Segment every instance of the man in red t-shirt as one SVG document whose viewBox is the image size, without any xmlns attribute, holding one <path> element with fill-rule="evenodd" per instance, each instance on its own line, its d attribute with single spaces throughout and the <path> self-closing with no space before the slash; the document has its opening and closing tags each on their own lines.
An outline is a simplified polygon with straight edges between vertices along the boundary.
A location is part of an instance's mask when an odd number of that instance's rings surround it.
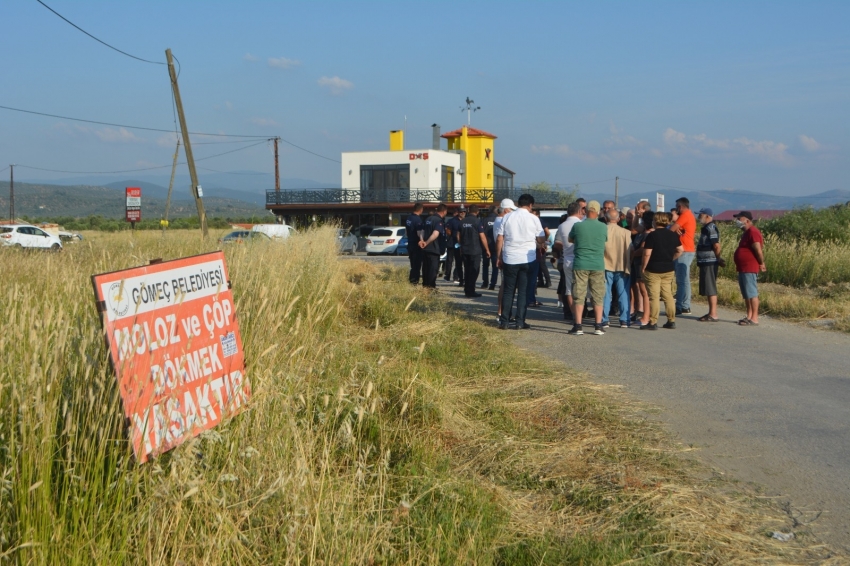
<svg viewBox="0 0 850 566">
<path fill-rule="evenodd" d="M 767 271 L 764 259 L 763 246 L 764 242 L 761 232 L 754 226 L 751 211 L 742 211 L 734 216 L 737 226 L 743 230 L 743 234 L 734 255 L 734 259 L 738 276 L 739 286 L 747 308 L 747 316 L 737 323 L 742 326 L 758 326 L 758 316 L 759 302 L 757 285 L 758 273 Z"/>
<path fill-rule="evenodd" d="M 691 289 L 690 278 L 690 267 L 696 254 L 695 234 L 696 230 L 696 219 L 689 206 L 689 199 L 682 197 L 676 200 L 676 212 L 678 216 L 677 220 L 669 228 L 680 235 L 680 241 L 684 251 L 674 262 L 676 286 L 677 285 L 675 300 L 676 304 L 676 314 L 690 314 Z"/>
</svg>

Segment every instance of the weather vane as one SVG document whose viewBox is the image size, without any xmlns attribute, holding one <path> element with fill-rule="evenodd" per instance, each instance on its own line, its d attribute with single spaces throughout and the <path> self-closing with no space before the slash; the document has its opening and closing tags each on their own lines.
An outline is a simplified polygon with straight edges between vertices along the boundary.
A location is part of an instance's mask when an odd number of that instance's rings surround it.
<svg viewBox="0 0 850 566">
<path fill-rule="evenodd" d="M 472 113 L 481 109 L 481 106 L 474 106 L 474 101 L 468 97 L 466 97 L 466 107 L 460 107 L 462 112 L 465 111 L 467 112 L 468 125 L 471 125 L 471 113 Z"/>
</svg>

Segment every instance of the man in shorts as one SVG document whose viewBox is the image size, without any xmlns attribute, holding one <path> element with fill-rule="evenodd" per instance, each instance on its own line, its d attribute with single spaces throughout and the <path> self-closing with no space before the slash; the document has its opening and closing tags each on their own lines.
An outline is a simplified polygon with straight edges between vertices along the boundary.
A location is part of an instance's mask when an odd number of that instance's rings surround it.
<svg viewBox="0 0 850 566">
<path fill-rule="evenodd" d="M 721 247 L 719 231 L 713 220 L 713 210 L 709 208 L 702 208 L 698 213 L 698 220 L 702 226 L 696 249 L 696 258 L 699 271 L 699 295 L 707 297 L 709 312 L 697 320 L 705 322 L 717 322 L 717 287 L 716 283 L 718 268 L 724 266 L 725 262 L 721 256 Z"/>
<path fill-rule="evenodd" d="M 574 298 L 575 311 L 575 324 L 568 334 L 575 335 L 582 335 L 582 317 L 584 309 L 584 301 L 575 299 L 583 298 L 589 285 L 595 318 L 594 335 L 603 335 L 604 331 L 602 327 L 603 305 L 605 293 L 605 269 L 604 252 L 608 234 L 607 226 L 598 220 L 600 209 L 599 202 L 594 200 L 586 203 L 587 220 L 574 224 L 568 236 L 568 242 L 574 244 L 574 276 L 572 293 Z"/>
<path fill-rule="evenodd" d="M 754 226 L 751 211 L 742 211 L 735 215 L 737 226 L 743 230 L 743 235 L 735 252 L 734 259 L 738 276 L 738 283 L 747 307 L 747 316 L 737 323 L 741 326 L 757 326 L 759 303 L 757 283 L 758 274 L 766 271 L 763 246 L 764 242 L 761 232 Z"/>
<path fill-rule="evenodd" d="M 581 222 L 582 206 L 579 202 L 573 202 L 568 205 L 567 210 L 568 217 L 564 222 L 560 224 L 556 233 L 553 248 L 553 252 L 559 252 L 561 260 L 564 286 L 564 320 L 575 320 L 574 307 L 574 301 L 572 293 L 574 254 L 574 245 L 568 242 L 568 238 L 573 226 L 577 223 Z"/>
</svg>

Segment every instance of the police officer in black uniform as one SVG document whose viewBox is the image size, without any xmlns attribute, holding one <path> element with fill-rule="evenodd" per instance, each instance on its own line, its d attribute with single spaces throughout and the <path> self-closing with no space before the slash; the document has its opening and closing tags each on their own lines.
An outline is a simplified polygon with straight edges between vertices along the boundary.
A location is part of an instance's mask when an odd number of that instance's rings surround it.
<svg viewBox="0 0 850 566">
<path fill-rule="evenodd" d="M 488 248 L 491 252 L 490 257 L 482 256 L 482 280 L 481 289 L 488 288 L 493 291 L 497 283 L 498 275 L 498 270 L 496 266 L 496 258 L 495 254 L 496 244 L 493 229 L 496 217 L 497 205 L 494 204 L 489 207 L 489 213 L 487 217 L 482 220 L 485 235 L 487 242 Z M 489 275 L 492 271 L 492 277 Z"/>
<path fill-rule="evenodd" d="M 447 209 L 446 205 L 442 203 L 437 206 L 436 212 L 425 221 L 423 239 L 419 241 L 419 246 L 423 251 L 422 275 L 423 283 L 423 287 L 430 288 L 436 288 L 436 280 L 440 261 L 440 257 L 445 251 L 445 230 L 444 219 L 446 215 Z"/>
<path fill-rule="evenodd" d="M 483 296 L 475 291 L 482 258 L 482 252 L 489 260 L 490 250 L 484 232 L 484 227 L 478 215 L 478 205 L 471 205 L 467 214 L 461 222 L 461 227 L 459 236 L 463 260 L 464 274 L 464 292 L 467 297 L 478 297 Z"/>
<path fill-rule="evenodd" d="M 419 284 L 421 274 L 423 257 L 423 251 L 419 244 L 424 228 L 424 223 L 421 217 L 423 206 L 421 202 L 415 202 L 413 209 L 413 214 L 409 215 L 406 220 L 406 234 L 408 241 L 408 253 L 410 265 L 409 282 L 414 285 Z"/>
</svg>

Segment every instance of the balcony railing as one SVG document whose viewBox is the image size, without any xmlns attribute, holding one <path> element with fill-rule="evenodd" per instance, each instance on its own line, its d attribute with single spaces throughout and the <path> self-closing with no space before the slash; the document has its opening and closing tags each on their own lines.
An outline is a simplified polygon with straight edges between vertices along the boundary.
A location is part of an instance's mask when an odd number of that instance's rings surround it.
<svg viewBox="0 0 850 566">
<path fill-rule="evenodd" d="M 498 203 L 506 197 L 516 201 L 523 193 L 530 193 L 535 199 L 535 205 L 557 205 L 562 193 L 555 191 L 544 191 L 515 189 L 427 189 L 387 188 L 385 189 L 291 189 L 278 191 L 268 190 L 266 196 L 266 206 L 275 206 L 322 204 L 374 203 L 446 202 L 483 203 L 483 204 Z"/>
</svg>

